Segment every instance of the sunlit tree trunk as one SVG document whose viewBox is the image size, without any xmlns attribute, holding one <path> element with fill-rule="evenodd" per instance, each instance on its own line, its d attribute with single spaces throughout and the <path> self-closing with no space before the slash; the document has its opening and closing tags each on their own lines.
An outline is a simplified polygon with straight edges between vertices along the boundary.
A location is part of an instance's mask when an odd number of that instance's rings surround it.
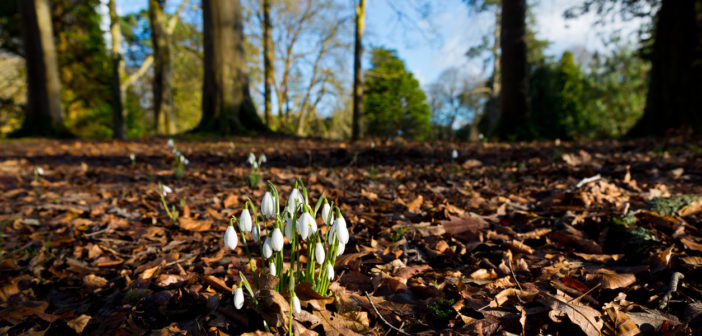
<svg viewBox="0 0 702 336">
<path fill-rule="evenodd" d="M 526 33 L 526 15 L 527 7 L 526 0 L 502 1 L 501 40 L 501 56 L 500 60 L 501 66 L 501 112 L 495 133 L 502 139 L 521 139 L 529 136 L 528 125 L 528 97 L 527 56 Z"/>
<path fill-rule="evenodd" d="M 363 101 L 363 95 L 362 72 L 361 64 L 362 50 L 362 41 L 364 25 L 365 5 L 365 0 L 360 0 L 356 7 L 355 31 L 354 52 L 354 71 L 353 94 L 352 140 L 358 140 L 361 136 L 361 113 Z"/>
<path fill-rule="evenodd" d="M 153 48 L 154 60 L 153 104 L 156 127 L 157 134 L 173 134 L 175 131 L 175 125 L 173 103 L 172 74 L 171 49 L 169 41 L 169 35 L 166 30 L 166 16 L 164 12 L 165 0 L 149 0 L 149 16 L 151 28 L 151 36 Z"/>
<path fill-rule="evenodd" d="M 663 0 L 656 19 L 653 48 L 651 58 L 652 64 L 649 86 L 644 114 L 629 134 L 636 136 L 651 135 L 662 135 L 670 128 L 690 127 L 698 133 L 702 132 L 702 0 Z"/>
<path fill-rule="evenodd" d="M 112 47 L 111 54 L 113 70 L 112 95 L 113 129 L 113 137 L 116 139 L 126 139 L 124 114 L 122 106 L 121 77 L 123 64 L 120 51 L 121 32 L 119 22 L 119 18 L 116 9 L 116 0 L 110 0 L 108 4 L 110 20 L 110 29 L 112 41 Z"/>
<path fill-rule="evenodd" d="M 70 135 L 63 124 L 60 97 L 60 82 L 51 19 L 49 0 L 18 0 L 18 5 L 22 21 L 22 30 L 24 42 L 24 48 L 27 72 L 27 98 L 26 115 L 21 128 L 14 134 L 18 136 L 65 136 Z"/>
<path fill-rule="evenodd" d="M 244 44 L 242 8 L 239 0 L 203 0 L 204 66 L 203 101 L 202 105 L 203 115 L 196 131 L 223 134 L 247 134 L 267 130 L 258 115 L 250 95 L 244 48 Z"/>
<path fill-rule="evenodd" d="M 265 122 L 268 127 L 272 127 L 272 118 L 271 87 L 273 83 L 273 55 L 272 26 L 270 16 L 270 11 L 271 7 L 270 0 L 263 0 L 262 5 L 263 19 L 262 23 L 263 39 L 264 80 L 264 108 Z"/>
<path fill-rule="evenodd" d="M 488 114 L 483 118 L 486 118 L 485 129 L 489 135 L 493 132 L 499 119 L 501 111 L 501 59 L 500 55 L 501 27 L 501 8 L 496 5 L 495 14 L 495 21 L 494 42 L 491 51 L 493 58 L 493 75 L 490 96 L 490 103 L 486 112 Z M 477 141 L 479 137 L 479 132 L 475 132 L 471 131 L 471 141 Z"/>
</svg>

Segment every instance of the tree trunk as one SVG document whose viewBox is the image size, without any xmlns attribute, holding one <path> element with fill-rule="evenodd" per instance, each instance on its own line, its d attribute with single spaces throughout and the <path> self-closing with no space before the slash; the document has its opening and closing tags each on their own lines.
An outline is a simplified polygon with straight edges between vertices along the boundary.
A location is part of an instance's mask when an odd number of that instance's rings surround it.
<svg viewBox="0 0 702 336">
<path fill-rule="evenodd" d="M 166 18 L 164 11 L 165 1 L 153 0 L 149 0 L 149 15 L 154 58 L 154 74 L 153 91 L 154 117 L 156 125 L 156 131 L 160 134 L 171 134 L 175 133 L 175 125 L 173 103 L 171 51 L 169 40 L 169 34 L 167 33 Z"/>
<path fill-rule="evenodd" d="M 272 27 L 270 16 L 270 6 L 271 8 L 270 0 L 263 0 L 262 4 L 263 18 L 263 48 L 264 70 L 264 111 L 266 125 L 270 128 L 272 125 L 272 114 L 271 91 L 271 87 L 273 83 L 273 56 Z"/>
<path fill-rule="evenodd" d="M 113 138 L 118 139 L 126 139 L 124 113 L 122 106 L 121 78 L 123 62 L 121 56 L 120 50 L 121 32 L 119 22 L 119 18 L 116 11 L 116 0 L 109 0 L 108 4 L 110 20 L 110 29 L 112 41 L 112 48 L 111 53 L 113 69 L 112 96 L 113 128 Z"/>
<path fill-rule="evenodd" d="M 265 131 L 266 127 L 258 116 L 250 94 L 244 47 L 243 23 L 242 10 L 239 0 L 203 0 L 204 66 L 203 101 L 202 105 L 203 111 L 202 118 L 196 130 L 202 132 L 216 133 L 224 135 L 235 134 L 248 134 L 260 131 Z"/>
<path fill-rule="evenodd" d="M 663 0 L 657 16 L 651 60 L 652 64 L 649 86 L 644 114 L 629 134 L 635 136 L 662 135 L 670 128 L 690 127 L 697 133 L 702 132 L 702 50 L 702 0 Z"/>
<path fill-rule="evenodd" d="M 60 97 L 60 82 L 54 41 L 53 36 L 49 0 L 18 0 L 18 5 L 21 16 L 27 74 L 27 97 L 26 116 L 20 129 L 13 135 L 20 136 L 38 136 L 57 137 L 68 136 L 69 133 L 63 124 Z"/>
<path fill-rule="evenodd" d="M 501 27 L 501 8 L 496 5 L 495 14 L 495 22 L 494 43 L 492 48 L 493 64 L 493 75 L 490 96 L 492 103 L 487 105 L 488 108 L 486 112 L 485 129 L 485 134 L 491 134 L 495 129 L 500 116 L 501 108 L 501 59 L 500 55 Z M 477 133 L 476 138 L 471 140 L 477 141 Z"/>
<path fill-rule="evenodd" d="M 365 0 L 360 0 L 356 8 L 355 32 L 354 53 L 354 71 L 353 94 L 352 139 L 357 141 L 361 136 L 361 113 L 363 101 L 362 72 L 361 64 L 362 50 L 362 41 L 364 25 L 365 4 Z"/>
<path fill-rule="evenodd" d="M 501 106 L 501 114 L 495 131 L 496 135 L 502 139 L 524 139 L 529 137 L 528 124 L 528 86 L 527 63 L 526 28 L 526 13 L 527 7 L 526 0 L 502 1 L 501 39 L 501 56 L 500 60 L 502 73 L 501 84 L 502 93 Z"/>
</svg>

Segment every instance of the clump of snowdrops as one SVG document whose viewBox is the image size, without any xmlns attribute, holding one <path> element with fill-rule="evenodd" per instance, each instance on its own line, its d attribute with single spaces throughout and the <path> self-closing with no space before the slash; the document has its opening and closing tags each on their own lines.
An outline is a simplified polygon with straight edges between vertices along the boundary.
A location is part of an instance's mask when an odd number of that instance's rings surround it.
<svg viewBox="0 0 702 336">
<path fill-rule="evenodd" d="M 172 152 L 174 156 L 174 160 L 173 164 L 175 177 L 179 179 L 183 177 L 184 173 L 184 166 L 189 164 L 189 160 L 178 150 L 172 138 L 167 141 L 167 146 L 170 147 Z"/>
<path fill-rule="evenodd" d="M 261 164 L 267 161 L 265 154 L 261 154 L 257 159 L 254 153 L 250 153 L 248 157 L 248 162 L 251 166 L 251 170 L 248 176 L 251 188 L 256 188 L 261 180 L 262 179 L 262 175 L 260 170 Z"/>
<path fill-rule="evenodd" d="M 303 282 L 309 282 L 317 293 L 327 296 L 330 283 L 335 278 L 334 265 L 338 256 L 342 254 L 349 239 L 349 234 L 345 220 L 338 206 L 330 203 L 323 194 L 317 201 L 313 209 L 310 205 L 307 190 L 299 178 L 295 183 L 284 210 L 280 212 L 280 198 L 276 187 L 270 182 L 258 208 L 249 198 L 238 218 L 232 217 L 224 235 L 224 246 L 233 250 L 237 247 L 240 235 L 253 277 L 256 282 L 264 271 L 279 279 L 276 291 L 289 293 L 291 312 L 299 313 L 301 309 L 299 300 L 295 292 L 295 286 Z M 239 310 L 244 304 L 243 288 L 246 288 L 257 305 L 254 295 L 247 278 L 240 272 L 241 282 L 234 291 L 234 305 Z M 257 269 L 247 244 L 247 236 L 258 244 L 261 251 L 260 258 L 262 269 Z M 284 249 L 289 249 L 289 268 L 284 268 Z M 324 224 L 319 228 L 315 219 L 320 215 Z M 307 262 L 303 263 L 300 258 L 305 254 Z"/>
</svg>

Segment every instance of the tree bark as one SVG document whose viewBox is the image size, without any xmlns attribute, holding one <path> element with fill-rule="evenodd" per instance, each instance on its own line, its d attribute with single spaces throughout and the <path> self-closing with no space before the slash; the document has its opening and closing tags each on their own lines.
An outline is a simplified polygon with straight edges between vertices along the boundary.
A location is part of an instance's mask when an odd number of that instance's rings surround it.
<svg viewBox="0 0 702 336">
<path fill-rule="evenodd" d="M 27 97 L 26 116 L 21 127 L 14 135 L 19 136 L 33 136 L 64 137 L 70 134 L 63 124 L 60 95 L 60 83 L 55 46 L 53 37 L 49 0 L 18 0 L 18 5 L 21 16 L 27 74 Z"/>
<path fill-rule="evenodd" d="M 248 134 L 267 130 L 258 115 L 250 95 L 244 48 L 244 44 L 242 8 L 239 0 L 203 0 L 204 66 L 203 101 L 202 105 L 203 111 L 202 118 L 195 131 L 226 135 L 233 134 Z"/>
<path fill-rule="evenodd" d="M 118 139 L 126 139 L 124 112 L 122 106 L 121 78 L 123 63 L 120 50 L 121 32 L 118 15 L 116 9 L 116 0 L 109 0 L 108 4 L 110 20 L 110 29 L 112 41 L 112 47 L 111 54 L 113 70 L 112 95 L 113 129 L 113 138 Z"/>
<path fill-rule="evenodd" d="M 270 16 L 270 9 L 271 7 L 270 0 L 263 0 L 262 4 L 263 18 L 262 28 L 263 32 L 263 48 L 264 70 L 264 108 L 265 122 L 268 127 L 272 127 L 272 114 L 271 91 L 271 87 L 273 83 L 273 57 L 272 26 Z"/>
<path fill-rule="evenodd" d="M 353 94 L 352 139 L 353 140 L 358 140 L 361 136 L 361 113 L 363 101 L 362 68 L 361 69 L 362 46 L 362 41 L 364 25 L 365 5 L 365 0 L 360 0 L 356 7 L 355 33 L 354 50 L 354 71 Z"/>
<path fill-rule="evenodd" d="M 153 0 L 149 0 L 149 15 L 154 58 L 154 75 L 153 90 L 154 118 L 156 125 L 156 131 L 160 134 L 171 134 L 175 133 L 175 125 L 173 103 L 172 74 L 171 51 L 166 18 L 164 11 L 165 1 Z"/>
<path fill-rule="evenodd" d="M 528 86 L 527 63 L 526 26 L 526 15 L 527 7 L 526 0 L 502 1 L 501 37 L 500 41 L 502 54 L 500 59 L 501 69 L 501 89 L 502 93 L 501 104 L 501 114 L 495 132 L 498 137 L 509 140 L 524 139 L 530 136 L 528 128 Z"/>
<path fill-rule="evenodd" d="M 629 134 L 633 136 L 663 135 L 667 130 L 690 126 L 696 133 L 702 132 L 702 1 L 698 0 L 663 0 L 657 16 L 651 60 L 652 64 L 649 86 L 644 114 Z"/>
<path fill-rule="evenodd" d="M 495 22 L 494 43 L 491 50 L 493 58 L 493 75 L 490 96 L 492 103 L 488 105 L 485 127 L 486 134 L 491 134 L 495 129 L 501 113 L 501 59 L 500 54 L 501 32 L 501 8 L 496 5 L 495 14 Z M 476 131 L 475 139 L 470 139 L 477 141 L 478 136 Z"/>
</svg>

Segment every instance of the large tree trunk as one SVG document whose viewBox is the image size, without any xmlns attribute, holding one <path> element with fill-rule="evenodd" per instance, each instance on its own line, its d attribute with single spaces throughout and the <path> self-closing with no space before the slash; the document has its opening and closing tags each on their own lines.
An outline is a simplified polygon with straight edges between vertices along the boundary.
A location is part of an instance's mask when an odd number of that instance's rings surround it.
<svg viewBox="0 0 702 336">
<path fill-rule="evenodd" d="M 258 115 L 250 95 L 244 50 L 244 45 L 242 9 L 239 0 L 203 0 L 204 61 L 203 110 L 202 118 L 195 131 L 223 134 L 246 134 L 267 130 Z"/>
<path fill-rule="evenodd" d="M 667 129 L 689 126 L 697 133 L 702 132 L 702 0 L 663 0 L 657 17 L 652 54 L 652 66 L 645 110 L 643 116 L 629 134 L 639 136 L 664 134 Z"/>
<path fill-rule="evenodd" d="M 272 127 L 271 87 L 273 83 L 273 53 L 272 30 L 272 26 L 270 16 L 270 9 L 271 7 L 270 0 L 263 0 L 262 4 L 263 18 L 262 24 L 263 38 L 263 49 L 264 71 L 264 108 L 265 122 L 268 127 Z"/>
<path fill-rule="evenodd" d="M 365 0 L 360 0 L 356 7 L 355 33 L 354 52 L 354 71 L 353 94 L 352 139 L 357 141 L 361 136 L 361 113 L 363 101 L 362 68 L 361 69 L 362 46 L 362 41 L 364 25 L 365 4 Z"/>
<path fill-rule="evenodd" d="M 157 133 L 162 134 L 171 134 L 175 133 L 175 125 L 173 103 L 172 76 L 171 50 L 169 40 L 169 34 L 167 33 L 166 18 L 164 11 L 165 0 L 149 0 L 149 15 L 154 58 L 153 106 Z"/>
<path fill-rule="evenodd" d="M 501 113 L 501 59 L 500 55 L 501 27 L 501 8 L 496 5 L 495 14 L 495 21 L 494 42 L 491 51 L 493 58 L 493 75 L 490 96 L 491 103 L 487 105 L 486 113 L 484 121 L 478 121 L 485 123 L 484 132 L 487 134 L 492 134 L 496 127 Z M 470 131 L 476 135 L 471 137 L 471 141 L 478 141 L 477 123 L 474 121 L 476 132 Z"/>
<path fill-rule="evenodd" d="M 501 39 L 501 49 L 502 53 L 500 58 L 502 74 L 501 83 L 502 83 L 501 112 L 495 133 L 502 139 L 521 139 L 529 137 L 528 124 L 528 88 L 526 30 L 526 13 L 527 7 L 526 0 L 511 0 L 502 2 Z"/>
<path fill-rule="evenodd" d="M 60 97 L 60 82 L 54 41 L 53 36 L 49 0 L 18 0 L 18 5 L 22 19 L 22 25 L 27 73 L 27 98 L 26 115 L 21 128 L 13 135 L 22 136 L 39 136 L 58 137 L 70 135 L 63 124 Z"/>
<path fill-rule="evenodd" d="M 112 94 L 113 129 L 113 138 L 118 139 L 126 139 L 124 114 L 122 106 L 121 78 L 122 68 L 122 60 L 120 50 L 121 31 L 120 29 L 119 18 L 116 9 L 116 0 L 109 0 L 108 7 L 109 7 L 110 25 L 110 29 L 112 41 L 112 48 L 111 52 L 113 71 Z"/>
</svg>

